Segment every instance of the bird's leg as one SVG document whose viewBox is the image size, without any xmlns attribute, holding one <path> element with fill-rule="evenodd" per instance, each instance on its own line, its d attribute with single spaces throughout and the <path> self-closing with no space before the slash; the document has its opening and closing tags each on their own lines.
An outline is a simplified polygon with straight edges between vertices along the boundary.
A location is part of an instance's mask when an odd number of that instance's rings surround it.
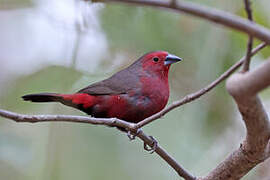
<svg viewBox="0 0 270 180">
<path fill-rule="evenodd" d="M 138 130 L 134 133 L 133 133 L 129 130 L 127 133 L 127 135 L 130 141 L 134 140 L 136 137 L 141 131 L 141 129 L 136 129 Z"/>
<path fill-rule="evenodd" d="M 157 147 L 158 143 L 154 138 L 153 136 L 148 136 L 152 139 L 152 143 L 150 147 L 148 147 L 148 146 L 144 141 L 144 148 L 145 150 L 150 152 L 150 154 L 154 153 Z"/>
</svg>

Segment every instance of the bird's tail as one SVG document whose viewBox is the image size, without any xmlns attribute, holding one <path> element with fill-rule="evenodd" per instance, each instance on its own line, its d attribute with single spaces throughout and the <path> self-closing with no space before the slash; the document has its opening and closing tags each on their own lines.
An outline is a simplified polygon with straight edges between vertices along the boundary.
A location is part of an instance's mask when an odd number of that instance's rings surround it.
<svg viewBox="0 0 270 180">
<path fill-rule="evenodd" d="M 47 93 L 40 93 L 36 94 L 30 94 L 22 96 L 22 97 L 25 101 L 38 102 L 59 102 L 65 105 L 73 107 L 81 110 L 87 113 L 89 113 L 89 108 L 96 104 L 95 96 L 92 96 L 88 94 L 84 93 L 67 94 Z"/>
<path fill-rule="evenodd" d="M 40 93 L 36 94 L 30 94 L 22 96 L 22 97 L 25 101 L 40 102 L 59 102 L 63 99 L 61 95 L 56 93 Z"/>
</svg>

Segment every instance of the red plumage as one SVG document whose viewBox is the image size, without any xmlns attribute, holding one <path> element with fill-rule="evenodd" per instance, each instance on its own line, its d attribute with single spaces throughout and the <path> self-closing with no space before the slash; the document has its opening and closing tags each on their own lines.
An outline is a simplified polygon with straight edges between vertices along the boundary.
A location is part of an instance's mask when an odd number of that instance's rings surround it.
<svg viewBox="0 0 270 180">
<path fill-rule="evenodd" d="M 73 94 L 44 93 L 36 94 L 31 94 L 23 96 L 22 98 L 27 101 L 38 102 L 60 102 L 63 104 L 79 109 L 84 112 L 95 117 L 101 117 L 105 118 L 114 117 L 130 122 L 136 123 L 162 110 L 166 106 L 169 96 L 168 72 L 171 64 L 179 61 L 182 59 L 163 51 L 158 51 L 145 54 L 131 65 L 107 79 L 93 84 Z"/>
</svg>

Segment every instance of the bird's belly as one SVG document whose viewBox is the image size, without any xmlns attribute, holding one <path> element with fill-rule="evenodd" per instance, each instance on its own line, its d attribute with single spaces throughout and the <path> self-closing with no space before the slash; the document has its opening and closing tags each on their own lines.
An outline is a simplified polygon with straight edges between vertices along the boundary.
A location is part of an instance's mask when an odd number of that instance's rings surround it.
<svg viewBox="0 0 270 180">
<path fill-rule="evenodd" d="M 96 105 L 92 107 L 91 114 L 92 116 L 97 117 L 103 117 L 107 118 L 114 117 L 130 122 L 136 123 L 158 112 L 164 108 L 167 102 L 167 99 L 162 97 L 159 100 L 158 98 L 152 99 L 151 97 L 145 96 L 136 95 L 122 94 L 124 95 L 105 96 L 101 97 L 102 99 Z"/>
</svg>

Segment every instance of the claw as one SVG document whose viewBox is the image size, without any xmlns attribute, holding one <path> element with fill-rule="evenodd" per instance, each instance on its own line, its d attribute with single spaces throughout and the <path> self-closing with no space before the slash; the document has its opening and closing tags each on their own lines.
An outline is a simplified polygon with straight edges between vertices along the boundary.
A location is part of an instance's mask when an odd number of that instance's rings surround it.
<svg viewBox="0 0 270 180">
<path fill-rule="evenodd" d="M 127 135 L 130 141 L 134 140 L 136 137 L 141 131 L 141 129 L 138 129 L 137 132 L 132 134 L 130 130 L 129 132 L 128 130 Z"/>
<path fill-rule="evenodd" d="M 149 136 L 152 140 L 152 144 L 150 148 L 144 141 L 144 148 L 145 150 L 150 152 L 150 154 L 154 153 L 156 150 L 158 143 L 154 138 L 153 136 Z"/>
<path fill-rule="evenodd" d="M 131 134 L 131 131 L 129 131 L 128 130 L 127 135 L 130 141 L 134 140 L 136 137 L 135 135 Z"/>
</svg>

